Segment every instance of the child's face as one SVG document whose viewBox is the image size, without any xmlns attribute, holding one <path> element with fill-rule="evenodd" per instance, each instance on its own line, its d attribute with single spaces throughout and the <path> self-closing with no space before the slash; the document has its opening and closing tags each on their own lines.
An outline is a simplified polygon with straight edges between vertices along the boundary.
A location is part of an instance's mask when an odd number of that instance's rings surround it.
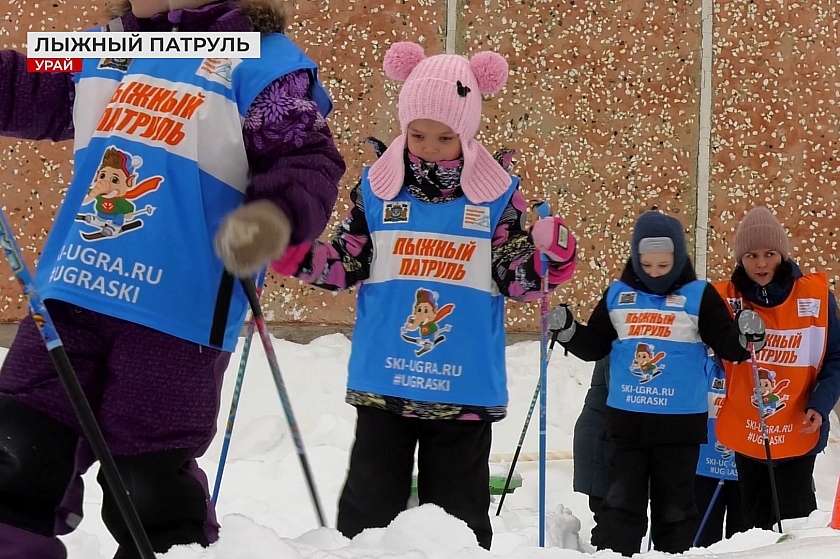
<svg viewBox="0 0 840 559">
<path fill-rule="evenodd" d="M 449 161 L 456 160 L 462 155 L 460 137 L 449 127 L 442 123 L 427 119 L 419 119 L 412 122 L 407 128 L 407 146 L 411 154 L 428 162 L 435 163 L 439 161 Z"/>
<path fill-rule="evenodd" d="M 766 249 L 746 253 L 741 260 L 748 277 L 761 287 L 765 286 L 771 282 L 774 276 L 776 270 L 782 261 L 782 255 L 777 251 Z"/>
<path fill-rule="evenodd" d="M 667 274 L 672 270 L 674 262 L 674 257 L 673 253 L 659 252 L 661 253 L 649 253 L 640 255 L 640 263 L 642 268 L 650 277 L 655 278 L 663 276 Z"/>
</svg>

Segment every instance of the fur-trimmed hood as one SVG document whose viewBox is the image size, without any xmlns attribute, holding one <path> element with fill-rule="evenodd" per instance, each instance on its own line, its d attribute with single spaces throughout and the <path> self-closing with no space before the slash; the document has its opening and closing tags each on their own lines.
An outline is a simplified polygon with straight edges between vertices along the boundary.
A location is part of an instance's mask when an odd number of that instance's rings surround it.
<svg viewBox="0 0 840 559">
<path fill-rule="evenodd" d="M 284 33 L 291 9 L 286 0 L 208 0 L 206 4 L 196 8 L 179 10 L 178 23 L 182 31 L 257 31 L 263 33 Z M 158 14 L 148 19 L 138 19 L 132 14 L 130 0 L 111 0 L 106 7 L 106 14 L 112 18 L 121 18 L 125 31 L 159 31 L 172 28 L 174 24 L 171 14 Z"/>
</svg>

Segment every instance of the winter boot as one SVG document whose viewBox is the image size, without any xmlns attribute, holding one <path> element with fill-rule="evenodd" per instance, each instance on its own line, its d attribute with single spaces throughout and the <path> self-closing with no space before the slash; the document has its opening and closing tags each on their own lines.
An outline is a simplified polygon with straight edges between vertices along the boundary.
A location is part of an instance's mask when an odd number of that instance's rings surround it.
<svg viewBox="0 0 840 559">
<path fill-rule="evenodd" d="M 165 553 L 174 545 L 199 544 L 206 547 L 210 542 L 204 527 L 208 520 L 209 498 L 200 480 L 188 471 L 196 449 L 178 449 L 167 451 L 154 452 L 135 456 L 115 456 L 115 461 L 153 548 L 156 553 Z M 114 559 L 139 559 L 139 554 L 110 489 L 100 471 L 98 480 L 103 489 L 104 498 L 102 512 L 103 521 L 120 546 Z"/>
<path fill-rule="evenodd" d="M 78 437 L 74 431 L 43 413 L 4 394 L 0 399 L 0 559 L 60 559 L 67 557 L 64 548 L 55 536 L 56 510 L 63 498 L 71 479 Z"/>
</svg>

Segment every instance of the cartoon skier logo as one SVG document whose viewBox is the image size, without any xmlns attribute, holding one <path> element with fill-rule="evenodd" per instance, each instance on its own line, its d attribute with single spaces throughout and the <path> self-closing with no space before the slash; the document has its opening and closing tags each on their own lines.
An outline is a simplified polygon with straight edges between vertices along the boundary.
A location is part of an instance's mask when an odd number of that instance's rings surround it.
<svg viewBox="0 0 840 559">
<path fill-rule="evenodd" d="M 636 349 L 636 356 L 630 368 L 631 372 L 636 376 L 640 377 L 640 384 L 645 384 L 663 372 L 665 365 L 658 364 L 667 354 L 661 351 L 656 355 L 653 344 L 639 343 Z"/>
<path fill-rule="evenodd" d="M 415 355 L 420 356 L 430 351 L 445 339 L 443 333 L 450 330 L 450 325 L 440 326 L 440 322 L 455 310 L 455 304 L 447 304 L 438 309 L 438 294 L 429 290 L 421 288 L 416 291 L 416 298 L 413 308 L 413 313 L 407 319 L 406 323 L 401 329 L 401 336 L 405 341 L 418 346 Z M 412 332 L 417 332 L 416 336 L 407 334 Z"/>
<path fill-rule="evenodd" d="M 721 459 L 726 460 L 730 458 L 733 454 L 732 450 L 726 447 L 719 442 L 715 442 L 714 449 L 721 455 Z"/>
<path fill-rule="evenodd" d="M 79 233 L 85 240 L 92 241 L 115 237 L 143 226 L 144 221 L 136 218 L 140 215 L 152 215 L 155 209 L 150 204 L 138 210 L 133 201 L 157 189 L 164 180 L 162 176 L 155 176 L 137 183 L 138 176 L 137 171 L 142 164 L 142 159 L 111 146 L 106 150 L 88 193 L 81 206 L 93 203 L 94 213 L 78 214 L 75 220 L 84 222 L 94 227 L 96 231 Z"/>
<path fill-rule="evenodd" d="M 761 394 L 765 418 L 770 417 L 787 406 L 785 402 L 789 399 L 788 395 L 782 394 L 783 390 L 787 388 L 790 383 L 790 379 L 784 379 L 776 381 L 776 372 L 768 370 L 763 368 L 759 368 L 759 390 Z M 758 403 L 754 393 L 751 398 L 751 402 L 754 407 L 759 408 Z"/>
</svg>

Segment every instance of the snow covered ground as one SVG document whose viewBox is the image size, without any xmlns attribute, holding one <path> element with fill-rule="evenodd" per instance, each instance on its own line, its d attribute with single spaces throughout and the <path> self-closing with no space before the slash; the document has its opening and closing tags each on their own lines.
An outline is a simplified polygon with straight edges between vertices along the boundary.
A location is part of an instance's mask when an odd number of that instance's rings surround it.
<svg viewBox="0 0 840 559">
<path fill-rule="evenodd" d="M 368 531 L 350 542 L 332 529 L 319 529 L 283 412 L 261 344 L 256 340 L 252 346 L 233 437 L 220 493 L 218 513 L 222 523 L 221 541 L 208 549 L 181 547 L 163 556 L 167 559 L 259 559 L 296 558 L 319 559 L 466 559 L 487 557 L 464 524 L 432 506 L 408 510 L 386 529 Z M 276 339 L 274 344 L 302 434 L 329 525 L 334 525 L 337 499 L 344 480 L 354 424 L 354 410 L 343 401 L 350 342 L 337 333 L 300 345 Z M 523 486 L 507 497 L 501 517 L 493 517 L 495 535 L 491 554 L 520 559 L 562 559 L 582 557 L 580 551 L 572 550 L 568 530 L 577 528 L 577 521 L 569 513 L 580 519 L 580 538 L 587 542 L 592 522 L 585 496 L 571 492 L 572 460 L 549 461 L 547 478 L 548 550 L 538 549 L 538 463 L 522 460 L 516 468 L 523 477 Z M 692 550 L 685 554 L 732 559 L 785 558 L 806 553 L 810 559 L 835 559 L 840 556 L 840 533 L 827 528 L 840 468 L 840 445 L 834 444 L 817 459 L 816 478 L 819 508 L 809 519 L 792 522 L 789 527 L 797 536 L 794 540 L 768 548 L 777 538 L 776 534 L 754 530 L 705 550 Z M 548 389 L 548 450 L 571 454 L 573 427 L 589 385 L 592 366 L 556 351 L 550 363 Z M 493 454 L 508 455 L 514 451 L 539 373 L 539 343 L 526 341 L 509 347 L 507 353 L 511 401 L 509 418 L 494 427 Z M 102 496 L 93 470 L 86 475 L 86 516 L 78 530 L 65 539 L 72 559 L 110 559 L 116 547 L 98 516 Z M 213 484 L 240 355 L 233 357 L 224 388 L 224 399 L 217 438 L 201 462 Z M 538 446 L 538 417 L 535 413 L 523 451 L 536 453 Z M 604 559 L 617 559 L 619 555 L 606 551 L 597 555 Z M 508 465 L 503 461 L 492 466 L 504 474 Z M 833 436 L 840 434 L 837 418 L 833 418 Z M 648 554 L 651 558 L 665 556 L 655 551 Z"/>
</svg>

